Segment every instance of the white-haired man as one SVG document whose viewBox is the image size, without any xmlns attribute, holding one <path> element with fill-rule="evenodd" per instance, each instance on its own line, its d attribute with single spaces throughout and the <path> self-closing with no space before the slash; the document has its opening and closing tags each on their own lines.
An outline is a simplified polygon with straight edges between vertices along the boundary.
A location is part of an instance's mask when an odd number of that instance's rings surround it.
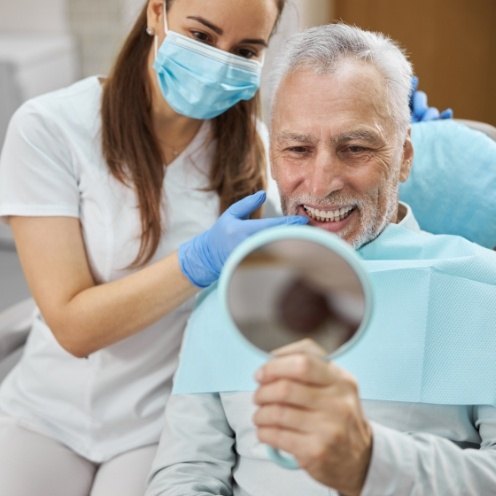
<svg viewBox="0 0 496 496">
<path fill-rule="evenodd" d="M 457 406 L 361 400 L 356 379 L 335 364 L 321 359 L 303 344 L 295 344 L 278 354 L 257 372 L 258 389 L 254 393 L 173 394 L 166 412 L 166 427 L 153 469 L 147 495 L 316 495 L 341 494 L 345 495 L 496 494 L 496 408 L 489 406 Z M 408 100 L 412 68 L 398 46 L 383 36 L 340 24 L 313 28 L 294 37 L 279 70 L 273 106 L 271 137 L 272 174 L 278 185 L 284 213 L 308 215 L 311 225 L 336 233 L 357 249 L 380 236 L 391 222 L 418 231 L 410 208 L 398 202 L 398 185 L 408 177 L 414 153 L 410 139 Z M 302 470 L 288 472 L 269 460 L 262 442 L 293 454 Z"/>
</svg>

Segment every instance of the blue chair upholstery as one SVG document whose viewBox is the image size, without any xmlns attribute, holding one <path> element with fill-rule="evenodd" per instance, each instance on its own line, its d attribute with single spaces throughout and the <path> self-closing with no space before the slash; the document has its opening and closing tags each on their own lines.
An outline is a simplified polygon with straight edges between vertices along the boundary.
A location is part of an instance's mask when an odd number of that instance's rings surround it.
<svg viewBox="0 0 496 496">
<path fill-rule="evenodd" d="M 410 205 L 422 229 L 437 234 L 457 234 L 488 248 L 496 248 L 496 142 L 482 132 L 454 120 L 443 120 L 416 123 L 412 125 L 412 139 L 415 151 L 414 160 L 410 177 L 400 188 L 400 198 Z"/>
</svg>

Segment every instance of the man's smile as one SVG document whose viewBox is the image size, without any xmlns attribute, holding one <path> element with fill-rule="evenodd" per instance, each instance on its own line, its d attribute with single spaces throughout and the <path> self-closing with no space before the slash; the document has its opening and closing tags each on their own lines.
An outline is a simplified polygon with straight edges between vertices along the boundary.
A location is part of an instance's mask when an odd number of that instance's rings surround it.
<svg viewBox="0 0 496 496">
<path fill-rule="evenodd" d="M 357 211 L 357 206 L 347 206 L 327 208 L 316 208 L 306 204 L 298 206 L 299 213 L 307 216 L 310 220 L 310 224 L 314 226 L 319 227 L 332 232 L 339 232 L 346 226 Z"/>
</svg>

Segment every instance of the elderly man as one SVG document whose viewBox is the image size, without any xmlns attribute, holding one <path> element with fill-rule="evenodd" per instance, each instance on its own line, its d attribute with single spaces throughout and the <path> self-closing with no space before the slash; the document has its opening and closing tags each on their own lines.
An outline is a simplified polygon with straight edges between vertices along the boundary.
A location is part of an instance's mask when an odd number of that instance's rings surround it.
<svg viewBox="0 0 496 496">
<path fill-rule="evenodd" d="M 479 495 L 496 494 L 496 408 L 489 406 L 460 406 L 361 400 L 356 379 L 332 362 L 324 361 L 310 345 L 298 343 L 280 351 L 257 372 L 258 388 L 253 396 L 250 392 L 172 395 L 166 413 L 166 426 L 150 480 L 147 495 L 293 495 L 297 496 L 337 494 L 350 495 L 470 494 Z M 412 68 L 399 48 L 385 37 L 343 25 L 330 25 L 312 29 L 293 37 L 280 69 L 273 107 L 271 138 L 272 171 L 279 188 L 284 213 L 308 215 L 311 224 L 337 234 L 357 249 L 378 238 L 391 222 L 419 231 L 409 207 L 398 203 L 398 185 L 408 177 L 414 153 L 410 139 L 408 99 Z M 287 471 L 268 459 L 263 442 L 294 455 L 302 470 Z M 201 306 L 210 305 L 207 297 Z"/>
</svg>

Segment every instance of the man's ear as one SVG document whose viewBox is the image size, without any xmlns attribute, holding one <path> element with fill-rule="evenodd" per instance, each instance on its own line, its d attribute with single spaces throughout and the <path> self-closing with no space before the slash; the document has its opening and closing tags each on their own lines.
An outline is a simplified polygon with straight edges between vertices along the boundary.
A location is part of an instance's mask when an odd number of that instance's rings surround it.
<svg viewBox="0 0 496 496">
<path fill-rule="evenodd" d="M 400 171 L 400 181 L 404 182 L 408 179 L 413 162 L 414 152 L 413 146 L 411 140 L 411 129 L 408 129 L 407 135 L 403 144 L 402 161 Z"/>
</svg>

